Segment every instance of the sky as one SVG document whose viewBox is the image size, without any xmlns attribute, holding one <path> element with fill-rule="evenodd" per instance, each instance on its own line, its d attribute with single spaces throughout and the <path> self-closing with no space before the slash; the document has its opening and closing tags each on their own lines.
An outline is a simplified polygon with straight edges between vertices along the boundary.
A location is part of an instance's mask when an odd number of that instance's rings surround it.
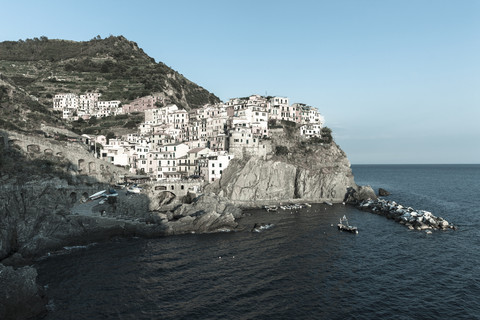
<svg viewBox="0 0 480 320">
<path fill-rule="evenodd" d="M 126 1 L 121 0 L 45 1 L 0 0 L 2 13 L 0 21 L 0 41 L 25 39 L 43 36 L 53 39 L 87 41 L 99 35 L 103 38 L 122 35 L 135 42 L 151 57 L 164 63 L 218 96 L 221 100 L 258 94 L 289 97 L 291 103 L 301 102 L 318 108 L 326 120 L 326 125 L 332 129 L 335 140 L 346 153 L 352 164 L 480 164 L 480 0 L 305 0 L 287 1 L 251 0 L 233 1 L 226 0 Z"/>
</svg>

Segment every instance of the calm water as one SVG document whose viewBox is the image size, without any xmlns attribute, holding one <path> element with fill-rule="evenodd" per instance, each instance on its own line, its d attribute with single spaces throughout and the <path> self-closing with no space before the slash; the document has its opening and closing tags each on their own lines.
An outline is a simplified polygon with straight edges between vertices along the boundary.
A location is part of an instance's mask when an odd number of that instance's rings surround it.
<svg viewBox="0 0 480 320">
<path fill-rule="evenodd" d="M 260 233 L 242 232 L 200 235 L 188 235 L 149 240 L 139 239 L 123 239 L 70 250 L 37 263 L 40 284 L 46 285 L 50 299 L 48 319 L 378 319 L 475 319 L 480 313 L 480 236 L 480 165 L 442 166 L 353 166 L 356 182 L 386 189 L 393 194 L 388 198 L 415 208 L 428 210 L 459 226 L 459 231 L 437 231 L 428 236 L 425 232 L 412 231 L 388 219 L 341 205 L 328 206 L 321 204 L 296 212 L 267 213 L 261 210 L 241 222 L 248 230 L 257 222 L 274 223 L 274 227 Z M 359 230 L 358 235 L 339 232 L 334 226 L 344 213 Z"/>
</svg>

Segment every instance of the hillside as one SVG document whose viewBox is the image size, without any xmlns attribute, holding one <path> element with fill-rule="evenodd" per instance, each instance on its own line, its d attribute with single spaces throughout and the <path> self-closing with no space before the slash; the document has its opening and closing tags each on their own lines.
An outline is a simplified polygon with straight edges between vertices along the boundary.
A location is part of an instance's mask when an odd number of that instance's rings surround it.
<svg viewBox="0 0 480 320">
<path fill-rule="evenodd" d="M 128 40 L 122 36 L 111 36 L 105 39 L 95 38 L 89 41 L 81 42 L 62 40 L 51 40 L 44 37 L 17 41 L 0 42 L 0 118 L 16 123 L 23 121 L 21 117 L 11 117 L 18 113 L 23 114 L 37 111 L 46 117 L 38 120 L 58 125 L 55 115 L 46 111 L 52 106 L 52 98 L 55 94 L 69 92 L 80 94 L 87 92 L 97 91 L 102 93 L 102 100 L 121 100 L 124 104 L 136 98 L 154 93 L 163 93 L 167 100 L 188 110 L 209 103 L 220 102 L 219 98 L 186 78 L 161 62 L 156 63 L 154 59 L 150 57 L 134 42 Z"/>
</svg>

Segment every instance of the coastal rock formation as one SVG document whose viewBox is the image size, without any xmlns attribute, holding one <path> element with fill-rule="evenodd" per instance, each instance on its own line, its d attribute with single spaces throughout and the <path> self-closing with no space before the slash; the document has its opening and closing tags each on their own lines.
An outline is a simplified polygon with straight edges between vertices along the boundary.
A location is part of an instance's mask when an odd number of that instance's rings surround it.
<svg viewBox="0 0 480 320">
<path fill-rule="evenodd" d="M 43 291 L 36 283 L 37 272 L 35 268 L 27 266 L 15 270 L 13 267 L 7 267 L 0 263 L 0 319 L 27 319 L 46 312 L 46 306 L 47 300 Z"/>
<path fill-rule="evenodd" d="M 225 198 L 212 194 L 206 194 L 198 198 L 191 204 L 184 204 L 166 214 L 166 221 L 161 222 L 166 226 L 166 234 L 177 234 L 193 232 L 198 233 L 206 233 L 220 231 L 230 231 L 236 228 L 238 224 L 235 219 L 241 217 L 242 211 L 237 207 L 233 205 Z"/>
<path fill-rule="evenodd" d="M 92 242 L 105 240 L 117 236 L 133 236 L 156 237 L 174 234 L 211 232 L 232 230 L 238 225 L 235 219 L 241 216 L 241 210 L 231 204 L 225 199 L 213 194 L 202 196 L 191 204 L 182 205 L 172 211 L 165 213 L 148 213 L 148 198 L 144 195 L 129 196 L 132 204 L 127 206 L 120 201 L 116 212 L 112 210 L 102 216 L 100 212 L 95 211 L 85 212 L 76 207 L 71 211 L 74 204 L 85 195 L 81 193 L 93 194 L 103 186 L 92 187 L 72 186 L 65 185 L 64 181 L 54 179 L 50 181 L 36 181 L 35 185 L 19 186 L 3 186 L 0 195 L 0 261 L 12 264 L 25 264 L 49 251 L 60 249 L 65 246 L 87 244 Z M 16 270 L 0 265 L 0 319 L 25 319 L 44 311 L 45 300 L 35 283 L 36 271 L 32 266 Z M 32 307 L 25 309 L 25 304 Z"/>
<path fill-rule="evenodd" d="M 0 196 L 0 261 L 15 255 L 15 260 L 30 259 L 52 250 L 56 250 L 68 245 L 75 245 L 104 240 L 116 236 L 144 236 L 149 237 L 194 232 L 200 233 L 226 229 L 233 230 L 236 226 L 235 219 L 241 216 L 241 210 L 233 205 L 226 199 L 213 194 L 207 194 L 198 198 L 191 204 L 183 204 L 166 213 L 149 212 L 149 196 L 142 194 L 120 197 L 110 204 L 100 205 L 82 204 L 78 201 L 87 194 L 92 194 L 102 189 L 101 185 L 95 187 L 77 186 L 68 186 L 65 181 L 55 179 L 40 181 L 22 187 L 4 186 Z"/>
<path fill-rule="evenodd" d="M 244 206 L 254 206 L 296 199 L 317 202 L 327 201 L 336 202 L 343 202 L 348 188 L 359 189 L 354 181 L 349 162 L 345 154 L 336 144 L 332 143 L 328 145 L 323 145 L 318 148 L 303 150 L 304 154 L 280 156 L 276 156 L 267 160 L 256 157 L 252 157 L 247 160 L 233 160 L 220 179 L 207 187 L 207 189 L 229 199 L 235 203 Z"/>
<path fill-rule="evenodd" d="M 390 194 L 391 193 L 386 190 L 382 188 L 379 188 L 378 191 L 378 195 L 381 196 L 389 196 Z"/>
<path fill-rule="evenodd" d="M 385 216 L 390 219 L 394 219 L 395 221 L 405 225 L 410 229 L 423 230 L 437 229 L 441 230 L 452 229 L 456 229 L 456 227 L 450 224 L 443 218 L 434 216 L 431 212 L 423 210 L 416 210 L 410 207 L 405 207 L 393 201 L 389 201 L 382 199 L 373 200 L 369 199 L 359 203 L 357 207 L 362 210 Z"/>
<path fill-rule="evenodd" d="M 366 200 L 376 200 L 377 198 L 373 189 L 371 186 L 358 186 L 357 188 L 353 188 L 353 187 L 347 189 L 347 193 L 345 197 L 345 202 L 353 205 L 357 205 L 360 202 Z"/>
</svg>

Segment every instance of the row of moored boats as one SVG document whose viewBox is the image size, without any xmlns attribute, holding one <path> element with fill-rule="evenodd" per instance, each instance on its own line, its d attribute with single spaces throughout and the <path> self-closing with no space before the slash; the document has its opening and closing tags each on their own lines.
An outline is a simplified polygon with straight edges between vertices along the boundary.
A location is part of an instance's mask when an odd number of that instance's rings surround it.
<svg viewBox="0 0 480 320">
<path fill-rule="evenodd" d="M 269 212 L 275 212 L 279 210 L 277 209 L 286 210 L 295 210 L 304 208 L 309 207 L 311 207 L 311 204 L 307 203 L 303 203 L 305 204 L 293 204 L 276 206 L 274 205 L 270 205 L 264 206 L 264 209 Z"/>
</svg>

